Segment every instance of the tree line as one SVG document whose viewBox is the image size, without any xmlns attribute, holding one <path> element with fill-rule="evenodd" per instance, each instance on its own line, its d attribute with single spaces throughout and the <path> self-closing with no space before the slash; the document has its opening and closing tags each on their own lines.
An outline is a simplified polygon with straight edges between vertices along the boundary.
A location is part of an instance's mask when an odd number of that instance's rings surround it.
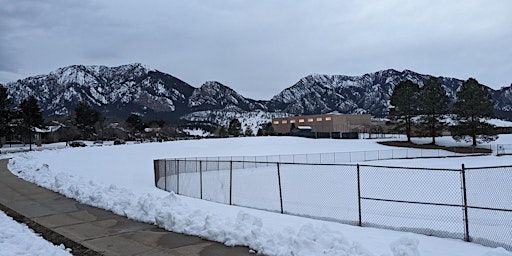
<svg viewBox="0 0 512 256">
<path fill-rule="evenodd" d="M 152 136 L 158 136 L 166 138 L 181 136 L 177 128 L 167 125 L 165 121 L 161 120 L 156 120 L 144 121 L 140 115 L 136 114 L 131 114 L 123 121 L 121 121 L 122 126 L 117 127 L 126 132 L 112 131 L 109 127 L 116 122 L 109 120 L 99 111 L 92 106 L 84 102 L 78 102 L 73 111 L 67 116 L 62 117 L 59 122 L 71 130 L 64 135 L 59 135 L 58 141 L 64 141 L 80 139 L 85 139 L 128 138 L 136 139 L 145 135 Z M 37 99 L 33 96 L 29 96 L 25 99 L 19 105 L 15 105 L 8 96 L 7 88 L 0 84 L 0 147 L 2 144 L 2 139 L 9 138 L 15 141 L 22 140 L 26 143 L 32 144 L 33 134 L 35 128 L 46 128 L 42 109 L 40 107 Z M 250 127 L 242 128 L 242 124 L 238 119 L 233 118 L 226 127 L 222 125 L 218 126 L 212 131 L 214 135 L 219 137 L 238 136 L 253 136 L 254 132 Z M 273 134 L 271 122 L 261 125 L 257 131 L 256 135 L 260 136 Z"/>
<path fill-rule="evenodd" d="M 479 141 L 491 141 L 497 139 L 496 131 L 493 125 L 489 124 L 486 120 L 494 116 L 494 105 L 488 90 L 485 86 L 479 84 L 477 80 L 470 78 L 462 83 L 461 87 L 458 89 L 455 102 L 451 104 L 446 91 L 443 87 L 440 79 L 432 77 L 421 87 L 417 84 L 409 80 L 403 81 L 396 85 L 390 98 L 389 118 L 395 122 L 398 130 L 405 133 L 409 143 L 415 129 L 422 133 L 426 134 L 433 139 L 431 144 L 436 144 L 436 137 L 440 136 L 443 131 L 449 130 L 453 138 L 458 141 L 472 141 L 472 145 L 476 146 Z M 448 125 L 451 118 L 452 124 Z"/>
<path fill-rule="evenodd" d="M 4 143 L 6 138 L 10 138 L 16 140 L 21 139 L 31 147 L 33 142 L 34 132 L 38 128 L 42 129 L 46 127 L 42 109 L 40 107 L 37 99 L 33 96 L 29 96 L 23 100 L 17 106 L 8 95 L 7 88 L 0 84 L 0 146 Z M 73 111 L 69 116 L 64 117 L 63 122 L 72 129 L 65 136 L 65 138 L 60 138 L 59 141 L 65 140 L 84 139 L 103 139 L 109 137 L 119 138 L 123 136 L 116 132 L 112 132 L 103 134 L 103 130 L 108 130 L 106 127 L 116 122 L 107 123 L 105 117 L 97 110 L 90 105 L 84 102 L 78 102 Z M 124 122 L 120 130 L 126 131 L 126 136 L 143 133 L 145 128 L 157 128 L 159 135 L 171 137 L 176 135 L 176 130 L 166 126 L 164 121 L 158 120 L 143 122 L 140 116 L 132 113 Z"/>
<path fill-rule="evenodd" d="M 32 137 L 33 129 L 42 127 L 44 125 L 44 121 L 42 112 L 38 105 L 36 97 L 30 96 L 28 97 L 21 102 L 16 110 L 13 106 L 12 100 L 8 98 L 7 90 L 4 86 L 0 85 L 0 147 L 2 144 L 1 140 L 7 136 L 16 132 L 20 133 L 29 139 L 30 149 L 32 144 Z M 19 132 L 14 130 L 18 127 L 23 127 Z M 16 120 L 15 124 L 12 120 Z"/>
</svg>

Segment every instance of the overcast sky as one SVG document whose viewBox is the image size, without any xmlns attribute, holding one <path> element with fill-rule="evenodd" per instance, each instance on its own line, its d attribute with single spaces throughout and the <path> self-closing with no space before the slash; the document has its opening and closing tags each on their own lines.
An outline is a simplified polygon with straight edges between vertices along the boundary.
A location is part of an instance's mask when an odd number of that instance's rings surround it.
<svg viewBox="0 0 512 256">
<path fill-rule="evenodd" d="M 230 86 L 247 97 L 266 100 L 281 90 L 292 85 L 302 77 L 311 73 L 358 75 L 388 68 L 413 70 L 418 72 L 466 79 L 471 76 L 494 88 L 511 85 L 512 78 L 512 0 L 476 1 L 469 0 L 453 1 L 417 1 L 403 0 L 361 1 L 320 1 L 316 0 L 242 1 L 157 0 L 153 1 L 117 0 L 78 1 L 70 0 L 0 0 L 0 82 L 6 82 L 32 75 L 47 73 L 60 67 L 75 64 L 118 65 L 137 62 L 173 75 L 195 86 L 200 86 L 204 81 L 215 80 Z"/>
</svg>

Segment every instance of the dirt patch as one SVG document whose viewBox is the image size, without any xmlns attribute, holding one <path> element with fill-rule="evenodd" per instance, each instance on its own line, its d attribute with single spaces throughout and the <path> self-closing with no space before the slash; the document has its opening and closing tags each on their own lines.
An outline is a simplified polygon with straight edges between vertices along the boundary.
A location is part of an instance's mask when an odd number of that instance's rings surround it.
<svg viewBox="0 0 512 256">
<path fill-rule="evenodd" d="M 382 141 L 377 143 L 388 146 L 401 147 L 409 148 L 430 149 L 439 149 L 448 151 L 456 153 L 469 154 L 488 154 L 492 153 L 492 150 L 487 148 L 469 147 L 449 147 L 437 145 L 429 144 L 416 144 L 411 142 L 403 141 Z"/>
<path fill-rule="evenodd" d="M 74 241 L 39 224 L 11 209 L 1 204 L 0 205 L 0 210 L 18 222 L 26 225 L 35 232 L 39 234 L 46 240 L 56 245 L 63 244 L 66 248 L 70 248 L 73 255 L 96 256 L 104 255 L 103 254 L 90 249 Z"/>
</svg>

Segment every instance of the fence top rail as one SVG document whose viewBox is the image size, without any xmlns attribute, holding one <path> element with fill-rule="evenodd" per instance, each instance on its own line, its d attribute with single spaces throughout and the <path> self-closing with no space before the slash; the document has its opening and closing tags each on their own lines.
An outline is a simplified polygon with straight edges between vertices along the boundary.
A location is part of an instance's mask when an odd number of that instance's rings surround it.
<svg viewBox="0 0 512 256">
<path fill-rule="evenodd" d="M 154 159 L 157 161 L 167 161 L 200 162 L 221 163 L 239 163 L 260 164 L 270 164 L 291 165 L 305 165 L 326 166 L 357 166 L 357 164 L 334 163 L 299 163 L 289 162 L 267 161 L 252 161 L 246 160 L 248 161 L 238 160 L 219 160 L 211 159 L 213 160 L 195 159 Z"/>
<path fill-rule="evenodd" d="M 392 169 L 398 169 L 417 170 L 421 170 L 440 171 L 450 171 L 459 172 L 462 170 L 459 168 L 437 168 L 421 167 L 417 167 L 397 166 L 392 166 L 374 165 L 361 164 L 358 166 L 365 167 L 381 168 Z"/>
<path fill-rule="evenodd" d="M 261 161 L 252 161 L 230 160 L 211 160 L 189 159 L 185 160 L 181 159 L 157 159 L 155 160 L 172 161 L 195 162 L 227 163 L 243 163 L 256 164 L 293 165 L 321 166 L 345 166 L 358 167 L 356 166 L 365 167 L 381 168 L 392 169 L 421 170 L 440 171 L 449 171 L 460 172 L 462 169 L 452 168 L 439 168 L 417 167 L 395 166 L 373 165 L 362 164 L 330 163 L 295 163 L 291 162 Z"/>
<path fill-rule="evenodd" d="M 491 169 L 508 168 L 512 168 L 512 165 L 500 165 L 496 166 L 490 166 L 474 167 L 467 167 L 463 168 L 466 170 L 470 170 L 487 169 Z"/>
<path fill-rule="evenodd" d="M 199 157 L 182 157 L 165 159 L 170 160 L 189 160 L 198 159 L 209 160 L 215 158 L 254 158 L 277 157 L 281 157 L 304 156 L 324 155 L 343 154 L 359 154 L 366 153 L 389 152 L 424 152 L 428 151 L 431 152 L 436 152 L 440 151 L 447 152 L 454 155 L 471 155 L 476 153 L 472 153 L 466 154 L 453 152 L 442 149 L 435 149 L 413 148 L 400 148 L 396 149 L 384 149 L 368 150 L 348 151 L 326 152 L 305 153 L 289 154 L 262 155 L 239 155 L 221 156 Z"/>
</svg>

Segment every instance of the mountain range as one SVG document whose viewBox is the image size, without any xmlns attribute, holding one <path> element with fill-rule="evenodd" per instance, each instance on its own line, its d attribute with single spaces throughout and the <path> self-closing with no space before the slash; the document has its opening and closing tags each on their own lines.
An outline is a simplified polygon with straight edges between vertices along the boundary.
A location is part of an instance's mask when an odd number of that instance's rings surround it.
<svg viewBox="0 0 512 256">
<path fill-rule="evenodd" d="M 386 117 L 389 104 L 389 99 L 395 85 L 404 80 L 409 79 L 421 86 L 432 76 L 407 70 L 400 71 L 389 69 L 357 76 L 333 75 L 308 75 L 268 100 L 257 100 L 246 98 L 227 86 L 215 81 L 206 82 L 199 87 L 195 87 L 169 74 L 149 68 L 139 63 L 114 67 L 74 65 L 57 69 L 49 74 L 30 77 L 6 84 L 8 92 L 14 103 L 18 104 L 29 95 L 34 95 L 38 100 L 46 116 L 69 115 L 78 101 L 84 101 L 101 111 L 107 117 L 124 119 L 131 113 L 137 113 L 149 119 L 177 120 L 181 118 L 192 120 L 220 120 L 214 116 L 236 116 L 245 114 L 264 113 L 267 118 L 289 114 L 310 114 L 334 112 L 345 113 L 367 113 L 377 117 Z M 487 87 L 494 101 L 497 118 L 512 119 L 512 85 L 498 90 Z M 462 85 L 463 80 L 446 77 L 439 77 L 451 101 L 455 101 L 458 88 Z"/>
</svg>

